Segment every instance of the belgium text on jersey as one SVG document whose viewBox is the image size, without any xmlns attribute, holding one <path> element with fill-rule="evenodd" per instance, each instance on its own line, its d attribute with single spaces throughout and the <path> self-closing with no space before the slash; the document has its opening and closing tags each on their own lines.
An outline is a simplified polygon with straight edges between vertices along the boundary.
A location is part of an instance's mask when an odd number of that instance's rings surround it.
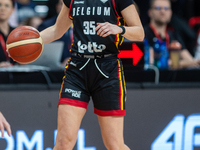
<svg viewBox="0 0 200 150">
<path fill-rule="evenodd" d="M 97 15 L 110 16 L 110 9 L 111 11 L 110 7 L 85 7 L 87 8 L 83 7 L 75 7 L 77 8 L 73 8 L 73 12 L 72 14 L 73 18 L 74 16 L 85 15 L 89 15 L 87 16 L 92 15 Z"/>
</svg>

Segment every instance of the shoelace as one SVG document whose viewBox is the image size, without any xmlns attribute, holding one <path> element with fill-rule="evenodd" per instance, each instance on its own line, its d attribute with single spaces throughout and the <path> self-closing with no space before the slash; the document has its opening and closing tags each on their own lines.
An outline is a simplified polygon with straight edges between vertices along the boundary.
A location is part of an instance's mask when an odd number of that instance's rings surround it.
<svg viewBox="0 0 200 150">
<path fill-rule="evenodd" d="M 105 78 L 109 78 L 109 76 L 105 75 L 101 70 L 98 65 L 96 61 L 96 59 L 94 59 L 94 61 L 95 65 L 98 70 Z M 79 70 L 83 70 L 81 69 L 85 68 L 85 66 L 89 63 L 90 59 L 90 57 L 87 61 Z"/>
</svg>

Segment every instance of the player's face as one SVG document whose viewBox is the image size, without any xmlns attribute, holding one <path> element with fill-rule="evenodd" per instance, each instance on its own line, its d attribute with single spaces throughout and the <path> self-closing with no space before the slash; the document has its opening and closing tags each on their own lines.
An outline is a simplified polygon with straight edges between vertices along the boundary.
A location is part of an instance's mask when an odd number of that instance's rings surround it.
<svg viewBox="0 0 200 150">
<path fill-rule="evenodd" d="M 10 0 L 0 0 L 0 21 L 4 21 L 9 19 L 9 17 L 12 13 L 14 9 L 12 3 L 12 1 Z"/>
<path fill-rule="evenodd" d="M 170 2 L 167 0 L 155 0 L 152 7 L 149 12 L 149 15 L 151 19 L 153 19 L 156 23 L 161 24 L 167 24 L 171 19 L 172 12 L 171 9 Z"/>
</svg>

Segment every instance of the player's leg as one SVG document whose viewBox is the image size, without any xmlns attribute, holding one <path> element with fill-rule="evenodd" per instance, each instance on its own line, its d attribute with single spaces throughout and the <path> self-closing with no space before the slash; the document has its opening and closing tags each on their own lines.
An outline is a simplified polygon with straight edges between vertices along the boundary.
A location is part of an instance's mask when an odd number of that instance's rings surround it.
<svg viewBox="0 0 200 150">
<path fill-rule="evenodd" d="M 118 117 L 114 116 L 110 116 L 106 117 L 98 116 L 98 118 L 101 130 L 103 141 L 105 145 L 108 150 L 131 150 L 124 144 L 123 131 L 124 121 L 124 117 L 122 116 Z"/>
<path fill-rule="evenodd" d="M 58 131 L 57 133 L 56 144 L 53 150 L 72 150 L 76 142 L 78 131 L 79 130 L 82 119 L 87 109 L 70 105 L 59 105 L 58 112 Z"/>
<path fill-rule="evenodd" d="M 98 79 L 99 82 L 96 83 L 96 87 L 93 89 L 96 89 L 92 94 L 95 109 L 94 111 L 98 116 L 98 118 L 101 130 L 103 140 L 105 145 L 108 150 L 129 150 L 129 148 L 124 144 L 123 131 L 124 117 L 126 113 L 125 109 L 126 93 L 126 89 L 124 77 L 123 72 L 122 64 L 120 60 L 114 57 L 107 57 L 109 58 L 104 58 L 104 62 L 103 60 L 97 60 L 97 64 L 103 73 L 110 77 L 106 78 L 102 76 L 101 75 Z"/>
<path fill-rule="evenodd" d="M 85 86 L 85 81 L 83 81 L 84 77 L 84 71 L 79 71 L 80 66 L 84 65 L 85 61 L 80 60 L 73 57 L 70 60 L 67 64 L 66 69 L 66 74 L 63 79 L 63 82 L 61 86 L 59 103 L 57 104 L 59 105 L 58 110 L 58 129 L 56 141 L 56 146 L 55 144 L 54 150 L 72 150 L 76 142 L 78 131 L 83 117 L 87 109 L 87 106 L 90 99 L 89 95 L 86 91 Z"/>
</svg>

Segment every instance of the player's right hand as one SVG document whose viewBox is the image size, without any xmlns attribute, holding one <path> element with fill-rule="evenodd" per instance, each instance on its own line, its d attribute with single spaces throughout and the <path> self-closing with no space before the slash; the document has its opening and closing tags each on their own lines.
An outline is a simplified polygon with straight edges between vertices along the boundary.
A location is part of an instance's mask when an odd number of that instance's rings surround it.
<svg viewBox="0 0 200 150">
<path fill-rule="evenodd" d="M 97 28 L 96 26 L 95 31 L 97 31 L 97 35 L 101 36 L 102 37 L 106 37 L 112 34 L 113 35 L 118 34 L 122 32 L 122 29 L 116 25 L 112 24 L 108 22 L 104 22 L 106 23 L 97 23 Z"/>
</svg>

